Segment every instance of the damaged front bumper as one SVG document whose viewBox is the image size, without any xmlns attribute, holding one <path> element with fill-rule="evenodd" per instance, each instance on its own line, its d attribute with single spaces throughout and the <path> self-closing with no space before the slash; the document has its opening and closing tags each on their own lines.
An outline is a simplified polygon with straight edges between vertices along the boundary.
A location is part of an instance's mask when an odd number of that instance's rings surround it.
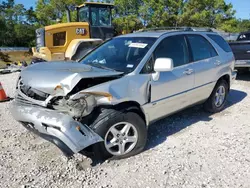
<svg viewBox="0 0 250 188">
<path fill-rule="evenodd" d="M 86 125 L 82 124 L 74 119 L 68 115 L 52 110 L 45 108 L 33 105 L 29 105 L 19 104 L 15 99 L 11 105 L 10 110 L 12 114 L 15 119 L 23 124 L 27 129 L 31 130 L 45 139 L 53 143 L 59 147 L 68 157 L 74 154 L 95 143 L 103 141 L 103 139 L 91 129 Z"/>
</svg>

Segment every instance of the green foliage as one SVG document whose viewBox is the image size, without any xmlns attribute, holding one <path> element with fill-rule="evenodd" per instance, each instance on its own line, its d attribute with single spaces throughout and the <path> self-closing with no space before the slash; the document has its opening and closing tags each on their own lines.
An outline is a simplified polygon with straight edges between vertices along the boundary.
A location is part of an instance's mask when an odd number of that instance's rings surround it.
<svg viewBox="0 0 250 188">
<path fill-rule="evenodd" d="M 35 38 L 35 31 L 36 27 L 34 24 L 36 21 L 36 19 L 33 8 L 26 10 L 22 4 L 14 4 L 14 0 L 6 0 L 8 1 L 3 1 L 1 5 L 0 6 L 1 13 L 0 14 L 0 46 L 29 46 L 34 44 Z"/>
<path fill-rule="evenodd" d="M 238 23 L 238 31 L 250 31 L 250 20 L 239 20 Z"/>
<path fill-rule="evenodd" d="M 239 21 L 234 18 L 227 20 L 220 24 L 221 25 L 217 28 L 226 32 L 235 33 L 240 32 L 243 30 L 239 29 Z"/>
<path fill-rule="evenodd" d="M 209 27 L 230 32 L 240 32 L 250 30 L 250 20 L 239 20 L 235 18 L 235 11 L 231 3 L 226 3 L 225 0 L 108 0 L 104 1 L 98 0 L 97 2 L 115 3 L 115 8 L 113 11 L 113 23 L 116 33 L 119 34 L 132 32 L 143 28 L 162 27 L 179 27 L 184 26 Z M 83 4 L 86 0 L 37 0 L 35 9 L 31 8 L 27 9 L 21 4 L 15 4 L 15 0 L 5 0 L 0 2 L 0 46 L 35 46 L 35 29 L 48 25 L 55 24 L 57 19 L 59 19 L 63 22 L 67 22 L 66 15 L 65 6 L 72 5 L 78 5 Z M 76 21 L 76 10 L 71 13 L 72 21 Z"/>
<path fill-rule="evenodd" d="M 66 22 L 67 21 L 65 12 L 66 10 L 65 6 L 74 5 L 79 5 L 84 3 L 86 1 L 82 0 L 38 0 L 36 6 L 36 15 L 39 21 L 40 25 L 44 26 L 49 25 L 56 23 L 57 18 L 58 19 L 64 22 Z M 76 21 L 76 13 L 74 13 L 74 14 L 72 17 L 72 21 Z"/>
<path fill-rule="evenodd" d="M 167 0 L 169 1 L 163 0 L 156 0 L 158 1 L 150 0 L 144 0 L 144 5 L 140 7 L 140 15 L 142 18 L 144 22 L 144 26 L 151 27 L 174 26 L 178 25 L 179 15 L 181 14 L 183 6 L 183 1 L 181 0 Z"/>
<path fill-rule="evenodd" d="M 128 15 L 130 16 L 119 17 L 114 19 L 113 24 L 115 28 L 116 34 L 119 34 L 130 33 L 137 30 L 141 29 L 143 26 L 141 20 L 140 21 L 136 15 Z"/>
<path fill-rule="evenodd" d="M 115 17 L 114 21 L 116 30 L 119 34 L 121 30 L 129 31 L 133 31 L 135 29 L 133 25 L 134 20 L 130 17 L 136 18 L 141 23 L 136 25 L 143 25 L 144 28 L 161 27 L 178 27 L 183 26 L 202 27 L 206 27 L 224 30 L 224 31 L 229 32 L 238 32 L 249 29 L 249 25 L 246 23 L 250 23 L 250 20 L 245 20 L 243 24 L 242 21 L 235 18 L 235 11 L 231 3 L 227 4 L 224 0 L 136 0 L 127 0 L 129 1 L 121 0 L 115 0 L 115 5 L 118 10 L 114 13 Z M 243 28 L 242 23 L 244 26 Z"/>
<path fill-rule="evenodd" d="M 181 24 L 186 24 L 190 26 L 203 27 L 219 28 L 224 22 L 228 22 L 229 23 L 231 19 L 234 19 L 234 16 L 235 12 L 231 3 L 227 4 L 226 4 L 224 0 L 190 0 L 185 3 L 183 10 L 183 14 L 180 16 L 181 20 Z"/>
</svg>

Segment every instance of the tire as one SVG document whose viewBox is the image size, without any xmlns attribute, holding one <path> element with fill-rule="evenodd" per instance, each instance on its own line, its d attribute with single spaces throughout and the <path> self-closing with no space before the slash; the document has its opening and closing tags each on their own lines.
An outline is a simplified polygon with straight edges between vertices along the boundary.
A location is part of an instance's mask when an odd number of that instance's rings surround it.
<svg viewBox="0 0 250 188">
<path fill-rule="evenodd" d="M 123 111 L 111 109 L 103 109 L 100 114 L 96 120 L 90 127 L 99 135 L 104 139 L 104 142 L 97 143 L 92 146 L 93 156 L 96 160 L 104 160 L 108 158 L 116 159 L 120 159 L 129 157 L 137 154 L 141 152 L 144 148 L 146 143 L 147 137 L 147 128 L 145 123 L 143 119 L 135 112 L 123 110 Z M 127 125 L 132 125 L 132 129 L 131 127 L 128 133 L 134 135 L 133 136 L 134 138 L 137 134 L 137 140 L 134 144 L 128 143 L 124 144 L 129 148 L 127 153 L 121 154 L 115 154 L 110 152 L 107 148 L 109 137 L 110 137 L 117 140 L 117 138 L 113 138 L 113 134 L 109 134 L 115 125 L 117 129 L 123 126 L 125 127 Z M 116 151 L 119 147 L 117 145 L 110 149 Z M 121 133 L 119 139 L 122 141 L 123 138 L 125 139 L 126 135 L 121 139 L 122 135 Z M 138 133 L 135 135 L 132 134 Z M 134 130 L 135 127 L 135 132 Z"/>
<path fill-rule="evenodd" d="M 219 80 L 214 88 L 214 89 L 210 96 L 204 104 L 204 109 L 209 112 L 214 113 L 215 113 L 222 111 L 225 107 L 226 101 L 228 94 L 229 90 L 229 86 L 226 80 L 221 79 L 223 80 Z M 225 95 L 223 101 L 218 103 L 216 96 L 218 96 L 219 89 L 221 89 L 224 88 Z"/>
</svg>

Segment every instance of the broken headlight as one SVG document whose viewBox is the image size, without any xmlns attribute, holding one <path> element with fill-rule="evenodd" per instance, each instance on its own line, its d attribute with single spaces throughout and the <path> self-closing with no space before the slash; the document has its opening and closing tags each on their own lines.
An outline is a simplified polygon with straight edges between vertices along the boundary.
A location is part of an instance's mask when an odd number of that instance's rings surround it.
<svg viewBox="0 0 250 188">
<path fill-rule="evenodd" d="M 57 98 L 53 103 L 52 106 L 54 109 L 64 113 L 66 113 L 75 118 L 80 118 L 89 114 L 90 114 L 96 105 L 96 101 L 94 96 L 92 95 L 86 95 L 78 99 L 73 100 L 71 99 L 66 99 L 64 96 L 63 98 L 61 97 Z"/>
</svg>

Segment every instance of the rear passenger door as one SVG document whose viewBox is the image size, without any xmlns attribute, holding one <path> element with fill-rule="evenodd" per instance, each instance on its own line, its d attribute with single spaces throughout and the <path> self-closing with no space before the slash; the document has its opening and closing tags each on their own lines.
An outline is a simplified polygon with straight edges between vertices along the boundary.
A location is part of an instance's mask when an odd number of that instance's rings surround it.
<svg viewBox="0 0 250 188">
<path fill-rule="evenodd" d="M 192 97 L 193 102 L 197 102 L 201 101 L 205 99 L 210 95 L 213 88 L 218 68 L 221 64 L 220 58 L 217 52 L 210 42 L 204 37 L 202 35 L 196 34 L 188 34 L 186 36 L 189 43 L 190 50 L 191 56 L 192 54 L 193 67 L 195 74 L 195 80 L 194 87 L 195 89 L 191 92 L 189 93 Z"/>
<path fill-rule="evenodd" d="M 161 72 L 158 81 L 151 81 L 151 101 L 152 107 L 150 108 L 153 119 L 157 119 L 168 114 L 172 113 L 185 107 L 189 105 L 190 99 L 186 98 L 186 93 L 194 87 L 194 73 L 193 69 L 192 64 L 190 64 L 189 52 L 186 39 L 184 35 L 176 35 L 174 36 L 170 36 L 163 39 L 156 49 L 154 53 L 154 59 L 161 58 L 169 58 L 173 59 L 174 67 L 171 72 Z"/>
</svg>

